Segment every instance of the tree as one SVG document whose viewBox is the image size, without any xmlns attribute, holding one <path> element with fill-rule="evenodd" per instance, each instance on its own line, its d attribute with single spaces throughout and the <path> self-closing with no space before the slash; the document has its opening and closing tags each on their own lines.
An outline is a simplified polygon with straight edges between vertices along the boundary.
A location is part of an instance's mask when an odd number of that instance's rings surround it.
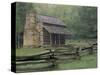
<svg viewBox="0 0 100 75">
<path fill-rule="evenodd" d="M 19 32 L 23 32 L 23 30 L 25 22 L 26 17 L 26 13 L 30 11 L 30 10 L 33 11 L 33 4 L 31 3 L 24 3 L 18 2 L 20 3 L 16 3 L 16 31 Z"/>
<path fill-rule="evenodd" d="M 95 7 L 81 7 L 79 10 L 80 21 L 77 28 L 77 32 L 79 32 L 80 30 L 79 36 L 81 37 L 88 38 L 96 38 L 97 36 L 97 8 Z M 78 31 L 78 30 L 79 30 L 79 31 Z"/>
</svg>

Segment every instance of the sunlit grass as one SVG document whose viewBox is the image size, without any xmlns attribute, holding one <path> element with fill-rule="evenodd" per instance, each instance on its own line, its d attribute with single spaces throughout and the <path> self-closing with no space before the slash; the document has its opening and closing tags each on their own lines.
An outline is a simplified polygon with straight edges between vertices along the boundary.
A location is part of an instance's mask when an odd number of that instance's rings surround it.
<svg viewBox="0 0 100 75">
<path fill-rule="evenodd" d="M 66 45 L 70 44 L 74 46 L 83 47 L 87 47 L 97 42 L 97 40 L 95 39 L 78 39 L 74 40 L 66 40 L 66 44 L 65 42 Z"/>
<path fill-rule="evenodd" d="M 45 51 L 45 49 L 43 48 L 18 48 L 20 49 L 16 49 L 16 56 L 28 56 L 36 54 L 36 53 Z"/>
<path fill-rule="evenodd" d="M 89 56 L 84 56 L 80 59 L 82 60 L 73 60 L 72 62 L 68 62 L 67 64 L 67 61 L 64 63 L 59 64 L 59 69 L 64 69 L 62 70 L 66 69 L 64 70 L 69 69 L 81 69 L 92 68 L 96 68 L 97 66 L 97 56 L 95 55 L 87 55 Z"/>
</svg>

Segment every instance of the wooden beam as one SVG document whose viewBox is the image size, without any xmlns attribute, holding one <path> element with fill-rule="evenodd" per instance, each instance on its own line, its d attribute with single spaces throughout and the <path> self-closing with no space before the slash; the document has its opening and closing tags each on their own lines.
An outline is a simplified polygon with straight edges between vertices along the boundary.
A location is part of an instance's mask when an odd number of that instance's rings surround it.
<svg viewBox="0 0 100 75">
<path fill-rule="evenodd" d="M 60 45 L 60 34 L 58 34 L 58 39 L 59 37 L 58 41 L 59 39 L 59 47 Z"/>
<path fill-rule="evenodd" d="M 52 36 L 50 32 L 50 46 L 52 46 Z"/>
<path fill-rule="evenodd" d="M 55 47 L 57 45 L 57 41 L 56 34 L 54 34 L 55 38 Z"/>
</svg>

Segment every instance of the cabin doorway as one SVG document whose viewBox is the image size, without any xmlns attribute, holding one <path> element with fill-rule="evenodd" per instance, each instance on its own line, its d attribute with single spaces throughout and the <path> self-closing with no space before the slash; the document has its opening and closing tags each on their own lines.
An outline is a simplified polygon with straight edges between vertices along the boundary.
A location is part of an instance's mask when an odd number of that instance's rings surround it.
<svg viewBox="0 0 100 75">
<path fill-rule="evenodd" d="M 55 46 L 59 46 L 60 39 L 58 38 L 58 34 L 52 34 L 52 45 Z"/>
</svg>

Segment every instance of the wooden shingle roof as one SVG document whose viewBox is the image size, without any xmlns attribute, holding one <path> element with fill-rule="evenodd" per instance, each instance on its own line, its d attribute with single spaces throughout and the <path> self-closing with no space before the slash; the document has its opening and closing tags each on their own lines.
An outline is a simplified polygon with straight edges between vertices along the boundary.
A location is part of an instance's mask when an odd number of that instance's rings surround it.
<svg viewBox="0 0 100 75">
<path fill-rule="evenodd" d="M 60 34 L 68 34 L 66 35 L 70 34 L 69 30 L 68 32 L 66 28 L 57 26 L 51 26 L 45 25 L 43 26 L 49 33 Z"/>
<path fill-rule="evenodd" d="M 65 24 L 59 19 L 55 17 L 47 16 L 41 15 L 37 15 L 37 17 L 40 22 L 52 24 L 56 25 L 65 26 Z"/>
</svg>

